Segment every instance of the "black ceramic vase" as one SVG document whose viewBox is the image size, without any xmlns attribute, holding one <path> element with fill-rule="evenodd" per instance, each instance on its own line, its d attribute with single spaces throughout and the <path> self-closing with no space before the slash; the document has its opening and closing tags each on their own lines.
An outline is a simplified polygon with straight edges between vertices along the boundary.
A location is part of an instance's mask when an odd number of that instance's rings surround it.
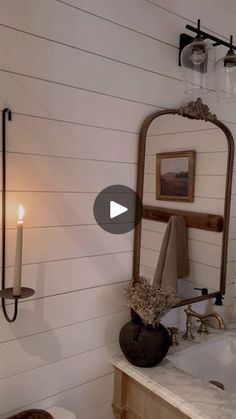
<svg viewBox="0 0 236 419">
<path fill-rule="evenodd" d="M 122 351 L 129 362 L 136 366 L 143 367 L 152 367 L 160 363 L 167 353 L 171 342 L 169 334 L 165 327 L 160 324 L 156 327 L 148 326 L 143 325 L 138 317 L 134 318 L 122 327 L 119 338 L 120 346 Z"/>
</svg>

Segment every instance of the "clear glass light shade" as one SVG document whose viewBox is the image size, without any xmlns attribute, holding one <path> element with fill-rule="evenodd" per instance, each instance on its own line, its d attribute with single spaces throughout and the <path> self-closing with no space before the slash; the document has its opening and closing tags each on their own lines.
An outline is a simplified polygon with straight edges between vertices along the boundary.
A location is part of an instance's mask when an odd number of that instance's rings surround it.
<svg viewBox="0 0 236 419">
<path fill-rule="evenodd" d="M 218 97 L 218 100 L 225 103 L 229 103 L 236 102 L 236 56 L 233 52 L 229 52 L 226 56 L 217 61 L 215 68 L 215 79 L 216 89 Z"/>
<path fill-rule="evenodd" d="M 185 93 L 188 94 L 204 95 L 214 88 L 214 80 L 215 58 L 215 50 L 213 46 L 200 38 L 196 38 L 193 42 L 184 47 L 181 54 L 181 61 L 183 78 L 185 85 Z"/>
</svg>

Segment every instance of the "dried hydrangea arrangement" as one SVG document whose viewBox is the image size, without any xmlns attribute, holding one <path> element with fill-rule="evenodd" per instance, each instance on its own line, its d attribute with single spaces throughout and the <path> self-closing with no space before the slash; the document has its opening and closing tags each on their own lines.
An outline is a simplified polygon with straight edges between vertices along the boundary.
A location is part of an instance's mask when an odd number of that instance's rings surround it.
<svg viewBox="0 0 236 419">
<path fill-rule="evenodd" d="M 177 296 L 175 290 L 171 288 L 166 288 L 160 287 L 156 285 L 152 285 L 148 279 L 142 276 L 141 276 L 135 281 L 130 281 L 128 285 L 125 290 L 125 296 L 129 307 L 133 309 L 140 317 L 145 325 L 151 325 L 152 327 L 156 327 L 160 324 L 160 319 L 176 304 L 177 300 Z"/>
</svg>

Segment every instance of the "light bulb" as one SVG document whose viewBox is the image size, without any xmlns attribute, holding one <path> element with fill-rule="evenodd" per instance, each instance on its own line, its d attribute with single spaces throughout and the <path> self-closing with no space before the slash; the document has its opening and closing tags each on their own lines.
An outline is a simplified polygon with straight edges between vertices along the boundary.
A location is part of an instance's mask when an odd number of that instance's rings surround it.
<svg viewBox="0 0 236 419">
<path fill-rule="evenodd" d="M 236 56 L 234 52 L 235 51 L 229 51 L 226 55 L 224 59 L 224 67 L 231 68 L 236 66 Z"/>
<path fill-rule="evenodd" d="M 206 56 L 205 49 L 203 48 L 193 48 L 191 56 L 189 58 L 194 65 L 201 65 L 205 60 Z"/>
<path fill-rule="evenodd" d="M 236 103 L 236 56 L 234 51 L 230 48 L 226 55 L 217 61 L 215 68 L 215 74 L 216 88 L 219 101 L 223 103 Z"/>
</svg>

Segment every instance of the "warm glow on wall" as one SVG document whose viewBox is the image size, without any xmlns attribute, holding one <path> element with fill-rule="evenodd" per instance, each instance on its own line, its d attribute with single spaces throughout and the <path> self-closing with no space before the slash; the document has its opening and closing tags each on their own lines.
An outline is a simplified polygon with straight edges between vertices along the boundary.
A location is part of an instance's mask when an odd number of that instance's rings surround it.
<svg viewBox="0 0 236 419">
<path fill-rule="evenodd" d="M 18 222 L 22 222 L 23 224 L 23 221 L 25 213 L 25 212 L 24 208 L 21 204 L 18 209 Z"/>
<path fill-rule="evenodd" d="M 20 204 L 18 210 L 18 215 L 16 235 L 15 262 L 15 266 L 13 283 L 13 287 L 6 288 L 5 268 L 6 266 L 6 213 L 7 215 L 6 206 L 6 186 L 7 184 L 6 179 L 7 175 L 6 170 L 6 122 L 12 120 L 12 112 L 8 107 L 2 110 L 2 289 L 0 292 L 0 297 L 2 300 L 2 308 L 5 319 L 10 323 L 14 322 L 16 320 L 18 311 L 18 300 L 31 297 L 35 293 L 33 289 L 26 287 L 22 287 L 21 281 L 22 273 L 23 238 L 23 231 L 24 207 Z M 14 300 L 14 310 L 12 316 L 8 314 L 5 300 Z"/>
</svg>

